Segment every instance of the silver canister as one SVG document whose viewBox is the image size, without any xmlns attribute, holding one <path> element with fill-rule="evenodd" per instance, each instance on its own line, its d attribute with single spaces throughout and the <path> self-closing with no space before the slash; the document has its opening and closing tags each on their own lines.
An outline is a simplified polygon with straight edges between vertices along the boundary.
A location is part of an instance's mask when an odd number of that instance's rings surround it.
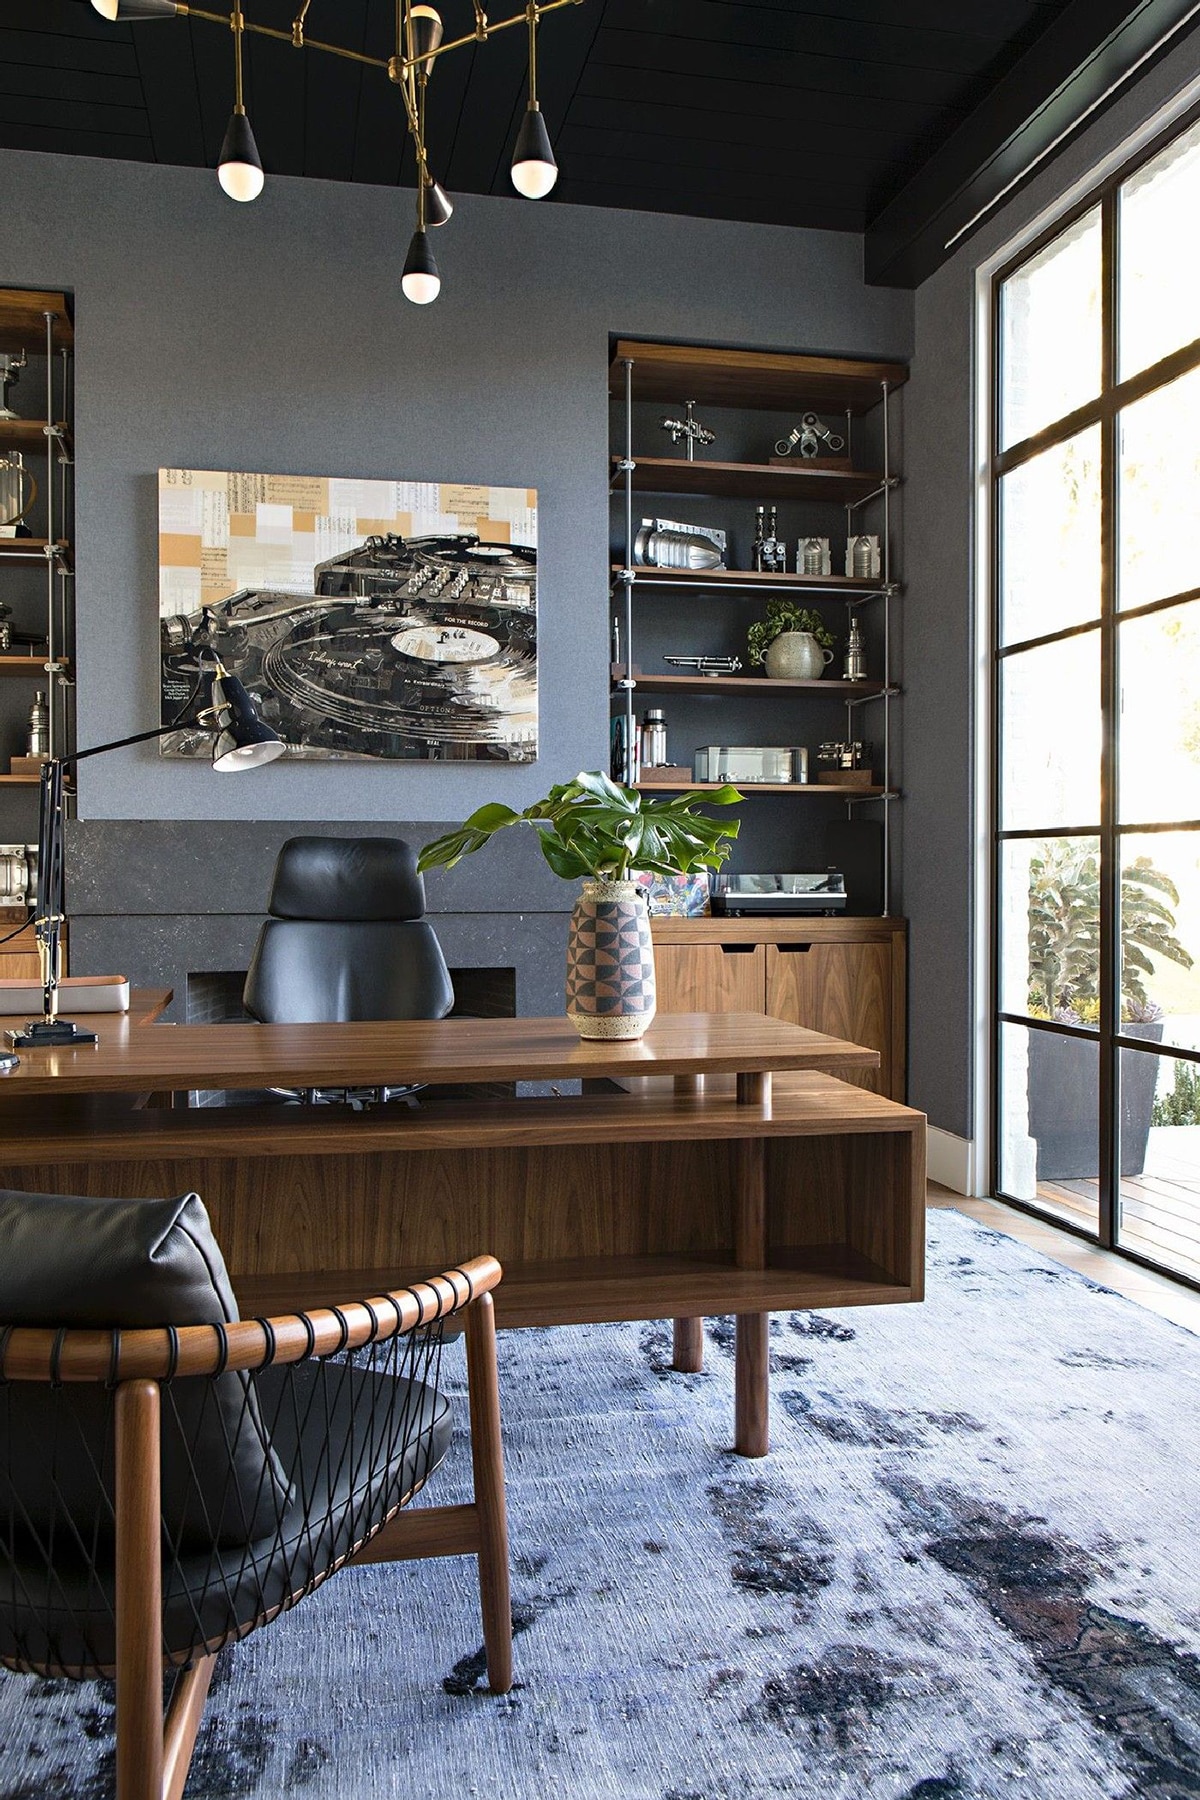
<svg viewBox="0 0 1200 1800">
<path fill-rule="evenodd" d="M 793 758 L 793 780 L 798 784 L 808 784 L 810 780 L 809 767 L 809 751 L 807 747 L 794 747 L 792 752 Z"/>
<path fill-rule="evenodd" d="M 35 758 L 48 758 L 50 753 L 49 734 L 49 712 L 46 692 L 38 690 L 36 694 L 30 710 L 28 722 L 28 756 Z"/>
<path fill-rule="evenodd" d="M 644 767 L 662 766 L 667 763 L 667 727 L 662 708 L 651 708 L 646 711 L 642 722 L 640 736 L 640 760 Z"/>
</svg>

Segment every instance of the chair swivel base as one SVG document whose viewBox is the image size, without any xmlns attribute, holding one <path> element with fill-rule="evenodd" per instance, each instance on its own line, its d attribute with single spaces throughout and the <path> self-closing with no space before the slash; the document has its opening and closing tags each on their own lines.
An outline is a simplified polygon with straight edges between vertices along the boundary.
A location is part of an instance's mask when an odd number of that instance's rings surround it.
<svg viewBox="0 0 1200 1800">
<path fill-rule="evenodd" d="M 81 1029 L 69 1020 L 56 1018 L 51 1020 L 30 1021 L 23 1030 L 8 1030 L 5 1035 L 10 1044 L 15 1048 L 57 1047 L 97 1043 L 97 1033 Z"/>
</svg>

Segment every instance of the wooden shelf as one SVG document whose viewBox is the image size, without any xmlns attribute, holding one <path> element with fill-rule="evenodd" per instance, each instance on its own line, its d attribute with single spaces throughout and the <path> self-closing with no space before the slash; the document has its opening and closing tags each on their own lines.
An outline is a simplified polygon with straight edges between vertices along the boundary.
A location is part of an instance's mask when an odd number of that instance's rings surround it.
<svg viewBox="0 0 1200 1800">
<path fill-rule="evenodd" d="M 0 351 L 14 353 L 24 350 L 31 355 L 45 355 L 46 327 L 44 313 L 51 312 L 54 316 L 54 348 L 59 349 L 73 346 L 73 330 L 68 302 L 63 292 L 0 288 Z"/>
<path fill-rule="evenodd" d="M 45 454 L 51 440 L 47 438 L 44 420 L 19 418 L 15 420 L 0 419 L 0 450 L 13 449 L 27 453 Z M 59 429 L 66 434 L 65 440 L 70 455 L 70 441 L 69 432 L 65 422 L 59 421 Z"/>
<path fill-rule="evenodd" d="M 881 403 L 883 381 L 896 388 L 905 382 L 909 373 L 905 364 L 848 358 L 674 345 L 621 339 L 615 346 L 610 367 L 610 392 L 623 395 L 625 378 L 624 360 L 632 357 L 634 399 L 679 403 L 692 399 L 699 404 L 772 411 L 811 410 L 863 414 Z"/>
<path fill-rule="evenodd" d="M 714 695 L 728 693 L 766 698 L 785 696 L 794 693 L 827 693 L 835 696 L 854 695 L 867 697 L 883 695 L 884 683 L 877 681 L 846 681 L 839 679 L 781 680 L 760 676 L 720 676 L 649 674 L 634 669 L 633 678 L 639 690 L 658 692 L 690 693 Z M 624 665 L 612 665 L 613 682 L 625 679 Z"/>
<path fill-rule="evenodd" d="M 883 477 L 877 472 L 806 469 L 801 463 L 794 467 L 766 464 L 748 464 L 655 457 L 638 457 L 633 472 L 633 488 L 640 492 L 654 492 L 666 495 L 695 495 L 748 498 L 759 500 L 823 500 L 841 506 L 864 498 L 882 485 Z M 620 457 L 611 457 L 613 482 L 620 478 Z"/>
<path fill-rule="evenodd" d="M 0 654 L 0 678 L 8 676 L 41 680 L 46 680 L 46 670 L 45 665 L 48 660 L 48 650 L 44 647 L 30 655 L 10 654 Z M 65 670 L 67 666 L 63 659 L 59 659 L 60 666 Z"/>
<path fill-rule="evenodd" d="M 723 569 L 703 571 L 661 569 L 639 566 L 635 568 L 634 590 L 656 587 L 726 591 L 772 589 L 786 592 L 792 590 L 843 598 L 881 594 L 887 591 L 885 582 L 835 575 L 814 576 L 791 573 L 761 572 Z M 625 566 L 615 562 L 611 566 L 614 577 L 622 574 Z"/>
<path fill-rule="evenodd" d="M 0 538 L 0 559 L 45 563 L 48 540 L 29 537 L 19 538 Z M 56 560 L 63 569 L 69 568 L 71 545 L 64 540 L 56 540 L 57 555 Z"/>
<path fill-rule="evenodd" d="M 19 775 L 0 774 L 0 785 L 39 787 L 40 783 L 40 777 Z"/>
<path fill-rule="evenodd" d="M 674 781 L 661 783 L 637 783 L 637 791 L 648 795 L 708 789 L 716 789 L 731 785 L 739 788 L 745 799 L 760 794 L 793 794 L 811 797 L 864 799 L 881 797 L 890 793 L 891 797 L 898 797 L 895 790 L 887 790 L 881 786 L 854 786 L 815 782 L 778 784 L 758 782 L 727 782 Z"/>
</svg>

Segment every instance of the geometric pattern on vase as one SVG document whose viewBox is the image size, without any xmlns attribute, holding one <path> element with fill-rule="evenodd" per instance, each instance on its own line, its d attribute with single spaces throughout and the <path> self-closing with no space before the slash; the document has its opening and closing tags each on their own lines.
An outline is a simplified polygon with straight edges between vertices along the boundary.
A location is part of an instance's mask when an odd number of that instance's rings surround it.
<svg viewBox="0 0 1200 1800">
<path fill-rule="evenodd" d="M 582 1035 L 593 1037 L 640 1037 L 652 1020 L 657 1006 L 653 951 L 646 905 L 633 882 L 588 882 L 573 909 L 567 945 L 566 993 L 567 1011 Z"/>
</svg>

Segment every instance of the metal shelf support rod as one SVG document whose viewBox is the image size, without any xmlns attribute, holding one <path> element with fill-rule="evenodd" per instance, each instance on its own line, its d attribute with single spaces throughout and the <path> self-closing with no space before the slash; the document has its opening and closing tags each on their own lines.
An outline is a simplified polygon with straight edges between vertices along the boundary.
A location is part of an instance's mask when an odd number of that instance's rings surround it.
<svg viewBox="0 0 1200 1800">
<path fill-rule="evenodd" d="M 625 568 L 623 572 L 624 596 L 625 660 L 627 670 L 632 671 L 635 663 L 633 641 L 633 609 L 632 600 L 634 580 L 633 485 L 634 466 L 632 436 L 633 432 L 632 392 L 633 378 L 633 358 L 625 357 L 624 362 L 625 441 L 624 474 Z M 636 785 L 639 772 L 635 750 L 634 682 L 630 680 L 625 683 L 624 734 L 625 783 L 629 786 Z"/>
</svg>

